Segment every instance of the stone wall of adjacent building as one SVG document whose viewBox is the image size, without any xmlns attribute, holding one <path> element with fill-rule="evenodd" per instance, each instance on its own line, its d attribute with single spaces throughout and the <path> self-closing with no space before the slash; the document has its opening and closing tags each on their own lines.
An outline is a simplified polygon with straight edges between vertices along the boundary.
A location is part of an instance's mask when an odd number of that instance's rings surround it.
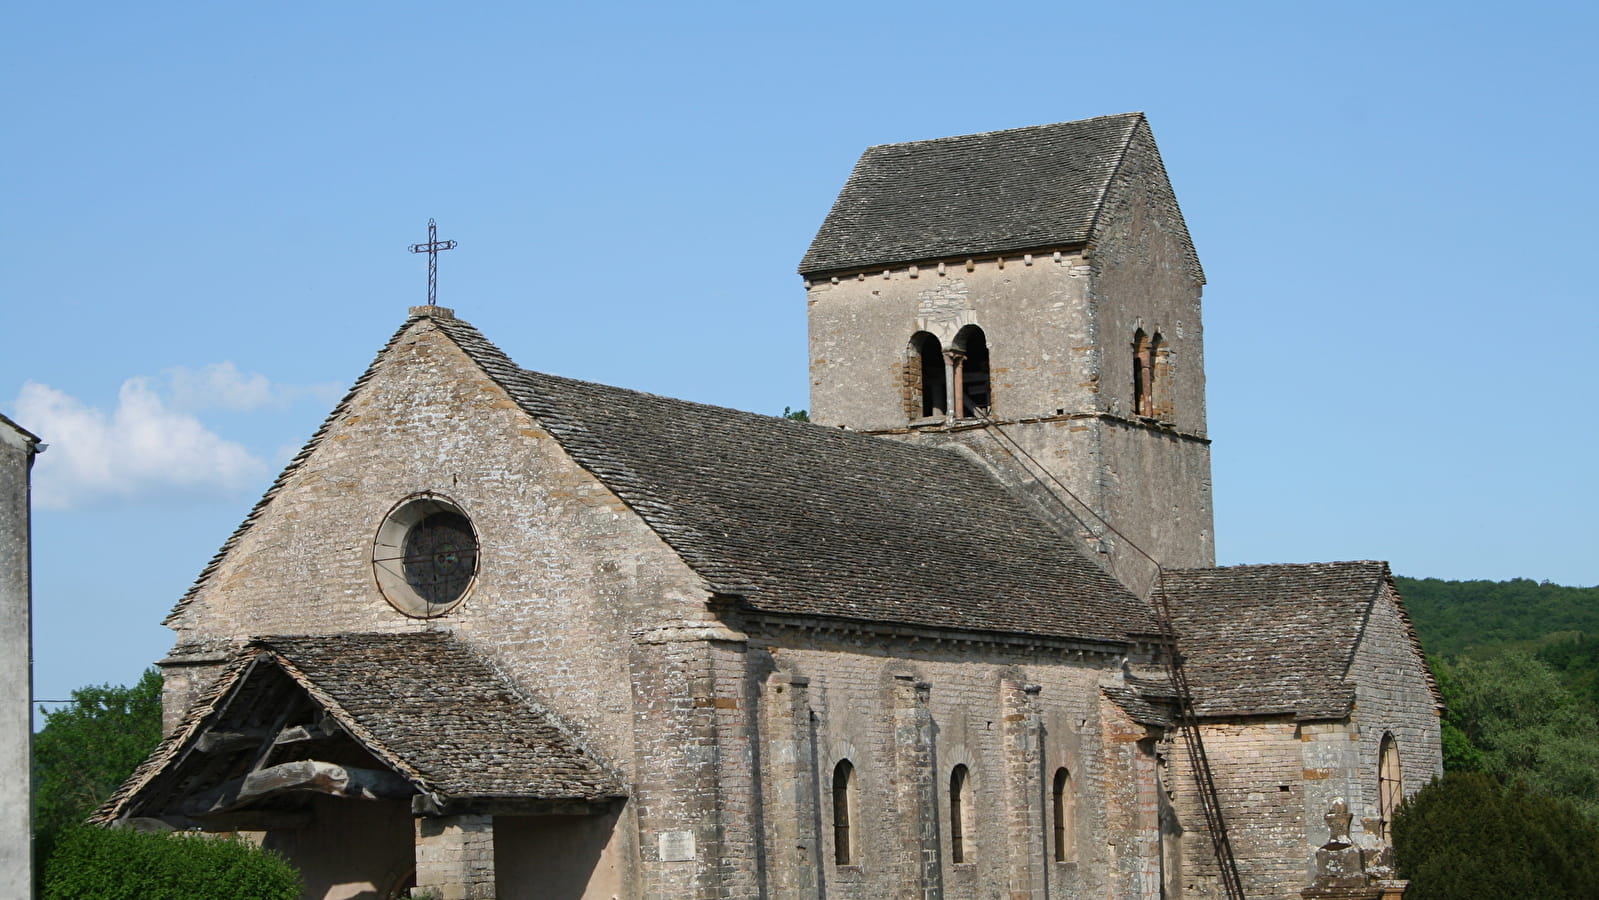
<svg viewBox="0 0 1599 900">
<path fill-rule="evenodd" d="M 0 707 L 0 897 L 30 897 L 33 877 L 31 838 L 31 737 L 32 733 L 30 471 L 37 441 L 0 416 L 0 676 L 10 688 Z"/>
<path fill-rule="evenodd" d="M 758 754 L 767 884 L 774 898 L 986 897 L 1037 898 L 1052 896 L 1159 897 L 1152 732 L 1103 699 L 1100 683 L 1117 679 L 1119 658 L 1110 652 L 1004 648 L 957 642 L 914 643 L 880 636 L 805 632 L 767 635 L 751 654 L 751 674 L 761 701 Z M 840 761 L 848 761 L 855 772 L 849 863 L 839 864 L 832 779 Z M 969 772 L 966 862 L 954 863 L 951 829 L 951 776 L 958 765 Z M 1060 769 L 1068 771 L 1068 849 L 1061 860 L 1054 858 L 1053 778 Z"/>
</svg>

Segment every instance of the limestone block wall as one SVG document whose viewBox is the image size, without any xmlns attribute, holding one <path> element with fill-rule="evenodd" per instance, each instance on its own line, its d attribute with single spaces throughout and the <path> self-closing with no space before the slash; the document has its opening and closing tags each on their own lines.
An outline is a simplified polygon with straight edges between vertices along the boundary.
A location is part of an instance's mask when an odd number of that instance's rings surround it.
<svg viewBox="0 0 1599 900">
<path fill-rule="evenodd" d="M 1119 659 L 1111 653 L 987 647 L 950 642 L 922 645 L 865 635 L 807 633 L 804 640 L 774 633 L 752 638 L 751 669 L 764 699 L 758 753 L 767 881 L 773 896 L 846 898 L 929 897 L 956 898 L 1078 896 L 1157 897 L 1153 763 L 1144 742 L 1151 733 L 1102 699 L 1100 683 L 1117 676 Z M 853 767 L 848 863 L 839 863 L 833 781 L 840 760 Z M 1069 772 L 1067 852 L 1055 860 L 1052 781 L 1060 768 Z M 966 766 L 964 862 L 953 861 L 951 775 L 957 766 Z"/>
<path fill-rule="evenodd" d="M 1097 409 L 1096 361 L 1087 304 L 1089 269 L 1076 252 L 1016 254 L 891 267 L 876 272 L 810 280 L 807 284 L 811 366 L 811 420 L 868 432 L 903 427 L 921 412 L 908 409 L 910 380 L 919 376 L 909 347 L 912 334 L 928 331 L 947 349 L 961 328 L 974 323 L 983 329 L 989 349 L 994 416 L 1008 418 Z"/>
<path fill-rule="evenodd" d="M 634 799 L 636 805 L 641 893 L 644 900 L 669 900 L 682 897 L 757 896 L 759 872 L 758 796 L 755 775 L 755 727 L 743 636 L 720 628 L 689 628 L 669 624 L 640 634 L 634 650 L 632 686 L 636 733 Z"/>
<path fill-rule="evenodd" d="M 1407 797 L 1442 773 L 1441 713 L 1424 660 L 1415 650 L 1401 601 L 1391 587 L 1386 585 L 1375 603 L 1349 671 L 1356 688 L 1355 722 L 1358 727 L 1359 790 L 1352 789 L 1348 798 L 1353 819 L 1351 835 L 1372 837 L 1378 812 L 1377 776 L 1380 747 L 1384 734 L 1392 734 L 1400 754 L 1402 790 Z M 1313 836 L 1325 841 L 1325 827 L 1312 831 Z"/>
<path fill-rule="evenodd" d="M 1090 298 L 1094 345 L 1101 363 L 1096 370 L 1102 397 L 1100 409 L 1129 418 L 1139 413 L 1133 406 L 1133 337 L 1138 330 L 1161 336 L 1165 352 L 1155 354 L 1156 417 L 1182 432 L 1203 436 L 1207 433 L 1201 294 L 1204 279 L 1147 123 L 1140 126 L 1106 197 L 1087 262 L 1092 271 Z"/>
<path fill-rule="evenodd" d="M 1294 898 L 1310 882 L 1313 847 L 1305 838 L 1306 777 L 1301 729 L 1289 718 L 1215 722 L 1202 725 L 1203 739 L 1246 897 Z M 1191 776 L 1190 764 L 1182 742 L 1176 739 L 1165 748 L 1176 789 L 1172 806 L 1182 830 L 1183 897 L 1222 897 L 1212 844 Z"/>
</svg>

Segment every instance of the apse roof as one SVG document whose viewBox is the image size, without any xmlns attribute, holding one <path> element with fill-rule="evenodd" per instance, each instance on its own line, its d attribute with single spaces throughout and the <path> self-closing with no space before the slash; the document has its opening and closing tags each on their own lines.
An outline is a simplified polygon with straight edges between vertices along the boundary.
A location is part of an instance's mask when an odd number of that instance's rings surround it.
<svg viewBox="0 0 1599 900">
<path fill-rule="evenodd" d="M 1344 679 L 1375 602 L 1391 579 L 1387 563 L 1370 561 L 1259 565 L 1166 571 L 1160 587 L 1167 597 L 1197 712 L 1203 716 L 1292 714 L 1301 719 L 1340 718 L 1348 714 L 1354 700 L 1353 687 Z M 1419 659 L 1421 651 L 1412 629 L 1409 636 Z"/>
</svg>

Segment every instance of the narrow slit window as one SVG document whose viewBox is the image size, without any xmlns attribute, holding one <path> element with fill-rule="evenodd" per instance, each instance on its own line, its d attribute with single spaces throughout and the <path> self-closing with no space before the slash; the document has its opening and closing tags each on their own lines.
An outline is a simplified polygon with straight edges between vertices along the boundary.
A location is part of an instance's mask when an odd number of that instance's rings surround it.
<svg viewBox="0 0 1599 900">
<path fill-rule="evenodd" d="M 1074 851 L 1073 840 L 1074 834 L 1075 802 L 1068 770 L 1063 767 L 1056 770 L 1052 786 L 1053 840 L 1054 861 L 1059 862 L 1070 862 Z"/>
<path fill-rule="evenodd" d="M 832 793 L 833 815 L 834 860 L 837 865 L 853 865 L 852 822 L 854 811 L 854 782 L 853 767 L 848 760 L 842 760 L 836 765 L 833 775 Z"/>
<path fill-rule="evenodd" d="M 1139 329 L 1135 332 L 1133 342 L 1133 407 L 1135 414 L 1142 416 L 1154 416 L 1154 386 L 1153 343 L 1143 330 Z"/>
<path fill-rule="evenodd" d="M 971 848 L 969 844 L 970 802 L 967 792 L 969 782 L 968 771 L 966 765 L 957 765 L 951 773 L 949 793 L 950 816 L 951 852 L 952 861 L 957 864 L 970 862 Z"/>
</svg>

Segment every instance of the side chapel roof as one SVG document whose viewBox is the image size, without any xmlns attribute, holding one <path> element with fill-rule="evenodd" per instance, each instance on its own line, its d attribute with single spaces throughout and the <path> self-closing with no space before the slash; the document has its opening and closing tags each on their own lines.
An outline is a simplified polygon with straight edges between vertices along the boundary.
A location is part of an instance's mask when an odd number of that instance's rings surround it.
<svg viewBox="0 0 1599 900">
<path fill-rule="evenodd" d="M 1255 565 L 1166 571 L 1160 586 L 1168 601 L 1198 715 L 1217 716 L 1292 714 L 1301 719 L 1334 719 L 1347 715 L 1354 700 L 1353 686 L 1344 680 L 1375 603 L 1385 589 L 1393 591 L 1392 577 L 1385 562 L 1357 561 L 1328 563 Z M 1418 659 L 1422 648 L 1407 618 L 1403 623 Z"/>
<path fill-rule="evenodd" d="M 315 707 L 328 714 L 356 743 L 422 792 L 446 798 L 476 798 L 591 801 L 626 796 L 620 777 L 581 746 L 558 719 L 460 641 L 440 632 L 269 637 L 255 640 L 237 654 L 187 716 L 95 816 L 95 822 L 110 822 L 124 815 L 162 814 L 162 804 L 213 787 L 208 781 L 234 770 L 208 759 L 196 740 L 208 731 L 225 732 L 240 728 L 228 716 L 266 704 L 268 717 L 287 701 L 272 686 L 274 670 L 289 678 Z M 263 765 L 281 760 L 264 758 Z"/>
<path fill-rule="evenodd" d="M 972 254 L 1088 243 L 1113 179 L 1145 117 L 1135 112 L 1070 122 L 870 147 L 861 157 L 798 268 L 804 274 Z"/>
<path fill-rule="evenodd" d="M 973 462 L 951 451 L 924 448 L 840 430 L 522 370 L 472 326 L 442 311 L 411 317 L 218 553 L 167 619 L 174 621 L 316 446 L 375 371 L 394 342 L 425 317 L 454 341 L 579 463 L 613 490 L 718 593 L 738 596 L 754 611 L 1120 643 L 1157 631 L 1148 608 Z"/>
</svg>

